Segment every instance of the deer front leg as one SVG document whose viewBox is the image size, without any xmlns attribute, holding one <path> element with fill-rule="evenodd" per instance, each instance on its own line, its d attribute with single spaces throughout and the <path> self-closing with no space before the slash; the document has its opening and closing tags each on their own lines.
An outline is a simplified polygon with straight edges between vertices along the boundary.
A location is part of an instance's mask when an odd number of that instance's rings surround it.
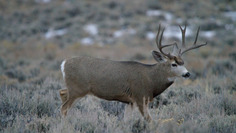
<svg viewBox="0 0 236 133">
<path fill-rule="evenodd" d="M 151 116 L 150 115 L 148 110 L 149 98 L 145 98 L 144 96 L 143 100 L 142 100 L 138 102 L 137 101 L 137 105 L 139 109 L 139 110 L 146 121 L 151 122 L 152 120 Z"/>
</svg>

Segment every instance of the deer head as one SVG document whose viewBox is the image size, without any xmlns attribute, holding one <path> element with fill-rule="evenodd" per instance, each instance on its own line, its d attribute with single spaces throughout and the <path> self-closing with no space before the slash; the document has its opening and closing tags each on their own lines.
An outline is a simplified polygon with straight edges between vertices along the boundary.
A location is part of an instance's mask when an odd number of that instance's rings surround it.
<svg viewBox="0 0 236 133">
<path fill-rule="evenodd" d="M 193 44 L 191 47 L 187 48 L 185 44 L 185 40 L 186 24 L 184 28 L 184 29 L 180 26 L 179 26 L 182 33 L 182 45 L 179 47 L 176 42 L 172 43 L 173 44 L 162 45 L 162 40 L 163 34 L 165 29 L 163 27 L 163 29 L 160 35 L 160 33 L 161 29 L 161 25 L 159 25 L 158 32 L 156 36 L 156 43 L 159 50 L 159 52 L 154 50 L 152 53 L 152 54 L 154 58 L 157 62 L 166 62 L 169 64 L 171 72 L 172 72 L 176 75 L 174 76 L 181 76 L 186 78 L 190 76 L 190 74 L 186 68 L 185 68 L 183 59 L 181 58 L 183 54 L 187 52 L 188 51 L 201 47 L 207 45 L 207 42 L 203 44 L 197 44 L 196 45 L 200 28 L 200 27 L 198 28 L 194 43 Z M 173 49 L 172 53 L 168 53 L 168 54 L 163 51 L 163 48 L 169 47 L 173 45 Z M 160 40 L 159 38 L 159 34 L 160 36 Z"/>
</svg>

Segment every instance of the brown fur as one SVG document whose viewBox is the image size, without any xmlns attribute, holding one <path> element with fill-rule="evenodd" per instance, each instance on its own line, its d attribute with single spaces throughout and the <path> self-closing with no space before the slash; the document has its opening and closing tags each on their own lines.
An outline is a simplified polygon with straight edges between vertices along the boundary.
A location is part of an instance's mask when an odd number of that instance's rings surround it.
<svg viewBox="0 0 236 133">
<path fill-rule="evenodd" d="M 63 104 L 67 99 L 67 89 L 64 89 L 59 91 L 62 102 Z"/>
<path fill-rule="evenodd" d="M 179 65 L 184 65 L 184 62 L 180 56 L 174 56 L 174 58 L 175 62 Z"/>
<path fill-rule="evenodd" d="M 77 57 L 66 60 L 64 67 L 66 85 L 68 89 L 60 90 L 60 94 L 63 104 L 61 110 L 64 115 L 66 115 L 67 111 L 75 100 L 84 96 L 88 94 L 91 94 L 100 98 L 108 100 L 115 100 L 120 101 L 126 103 L 136 103 L 141 113 L 145 118 L 146 120 L 150 120 L 151 118 L 148 113 L 148 103 L 153 100 L 153 98 L 160 94 L 170 86 L 174 82 L 168 80 L 168 77 L 176 76 L 170 71 L 170 61 L 149 65 L 136 62 L 128 61 L 121 62 L 119 61 L 113 61 L 88 57 Z"/>
</svg>

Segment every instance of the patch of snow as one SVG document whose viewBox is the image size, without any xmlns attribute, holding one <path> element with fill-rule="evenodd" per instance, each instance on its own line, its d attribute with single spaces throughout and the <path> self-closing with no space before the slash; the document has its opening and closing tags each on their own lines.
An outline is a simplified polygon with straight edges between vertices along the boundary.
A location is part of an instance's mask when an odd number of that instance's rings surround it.
<svg viewBox="0 0 236 133">
<path fill-rule="evenodd" d="M 40 3 L 48 3 L 52 1 L 50 0 L 35 0 L 35 2 Z"/>
<path fill-rule="evenodd" d="M 67 29 L 63 29 L 55 30 L 51 28 L 45 33 L 44 37 L 47 39 L 53 38 L 53 37 L 57 36 L 61 36 L 67 33 Z"/>
<path fill-rule="evenodd" d="M 163 14 L 161 12 L 163 11 L 157 10 L 148 10 L 146 13 L 147 16 L 159 16 Z"/>
<path fill-rule="evenodd" d="M 163 15 L 164 16 L 166 20 L 172 20 L 174 17 L 172 13 L 171 15 L 171 13 L 159 10 L 148 10 L 146 13 L 147 16 L 151 17 L 155 16 L 159 16 Z"/>
<path fill-rule="evenodd" d="M 146 37 L 148 40 L 152 40 L 156 37 L 156 33 L 150 31 L 146 33 Z"/>
<path fill-rule="evenodd" d="M 202 31 L 201 33 L 201 37 L 202 36 L 206 38 L 210 38 L 214 37 L 216 33 L 214 32 L 216 31 Z"/>
<path fill-rule="evenodd" d="M 174 21 L 177 21 L 175 22 L 180 24 L 184 22 L 183 19 L 179 18 L 176 18 L 177 19 Z"/>
<path fill-rule="evenodd" d="M 98 29 L 96 24 L 89 24 L 85 26 L 84 29 L 85 31 L 91 35 L 97 35 L 98 33 Z"/>
<path fill-rule="evenodd" d="M 166 27 L 166 28 L 163 34 L 163 38 L 176 38 L 180 40 L 182 40 L 182 33 L 179 27 L 177 26 L 170 26 Z M 213 31 L 201 31 L 203 32 L 199 31 L 201 32 L 200 35 L 202 36 L 206 36 L 204 37 L 210 38 L 214 36 L 215 36 L 215 32 Z M 152 40 L 155 39 L 157 32 L 156 33 L 151 31 L 150 31 L 146 33 L 146 37 L 148 40 Z M 195 33 L 191 30 L 192 29 L 187 27 L 185 35 L 185 37 L 188 37 L 197 34 Z M 184 28 L 183 26 L 182 28 Z"/>
<path fill-rule="evenodd" d="M 136 30 L 131 28 L 130 28 L 126 30 L 126 34 L 127 33 L 131 35 L 135 35 L 136 34 Z"/>
<path fill-rule="evenodd" d="M 182 38 L 182 34 L 180 28 L 177 26 L 169 26 L 169 28 L 168 26 L 164 32 L 163 36 L 167 38 L 178 38 L 180 41 Z M 189 27 L 188 29 L 187 27 L 185 35 L 187 37 L 192 35 L 192 31 Z"/>
<path fill-rule="evenodd" d="M 89 46 L 94 44 L 94 40 L 91 38 L 89 37 L 88 37 L 81 39 L 81 41 L 82 45 Z"/>
<path fill-rule="evenodd" d="M 236 21 L 236 11 L 232 11 L 228 12 L 225 12 L 224 15 L 225 16 L 232 19 L 234 21 Z"/>
<path fill-rule="evenodd" d="M 122 36 L 123 36 L 124 32 L 123 34 L 123 30 L 118 30 L 113 33 L 113 37 L 118 38 Z"/>
<path fill-rule="evenodd" d="M 113 37 L 116 38 L 122 37 L 124 35 L 135 35 L 136 34 L 136 30 L 131 28 L 127 29 L 118 30 L 113 33 Z"/>
<path fill-rule="evenodd" d="M 233 30 L 234 29 L 234 25 L 232 24 L 225 24 L 225 29 L 228 30 Z"/>
</svg>

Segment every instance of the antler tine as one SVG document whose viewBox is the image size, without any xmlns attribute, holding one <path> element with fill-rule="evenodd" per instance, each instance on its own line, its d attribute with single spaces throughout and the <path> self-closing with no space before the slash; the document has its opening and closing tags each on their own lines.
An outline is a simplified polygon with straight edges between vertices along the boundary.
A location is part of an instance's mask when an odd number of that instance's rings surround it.
<svg viewBox="0 0 236 133">
<path fill-rule="evenodd" d="M 200 27 L 199 25 L 197 32 L 194 43 L 195 46 L 198 38 Z"/>
<path fill-rule="evenodd" d="M 176 44 L 176 43 L 165 45 L 164 46 L 160 43 L 162 43 L 162 39 L 165 28 L 163 28 L 163 29 L 160 36 L 160 40 L 159 41 L 159 36 L 161 28 L 161 25 L 159 25 L 158 32 L 156 36 L 156 43 L 158 48 L 162 54 L 170 58 L 172 58 L 172 57 L 169 52 L 167 55 L 164 51 L 162 51 L 163 48 L 171 46 Z"/>
<path fill-rule="evenodd" d="M 185 42 L 185 37 L 186 27 L 186 23 L 184 29 L 182 29 L 182 28 L 179 24 L 179 27 L 182 33 L 182 47 L 185 48 L 186 47 Z"/>
<path fill-rule="evenodd" d="M 198 37 L 200 28 L 199 26 L 197 32 L 194 43 L 193 42 L 193 46 L 187 49 L 183 50 L 183 52 L 181 52 L 181 56 L 182 55 L 186 52 L 191 50 L 194 49 L 207 45 L 207 42 L 203 44 L 198 45 L 196 44 L 197 42 Z"/>
<path fill-rule="evenodd" d="M 161 28 L 161 25 L 159 23 L 158 32 L 156 36 L 156 42 L 158 49 L 159 47 L 158 39 Z"/>
<path fill-rule="evenodd" d="M 160 36 L 159 45 L 159 49 L 162 49 L 162 43 L 161 45 L 162 41 L 163 33 L 165 29 L 164 27 L 163 29 Z"/>
<path fill-rule="evenodd" d="M 187 49 L 182 52 L 181 55 L 182 55 L 186 52 L 190 50 L 194 49 L 207 45 L 207 41 L 206 43 L 199 45 L 194 45 L 194 46 Z"/>
</svg>

